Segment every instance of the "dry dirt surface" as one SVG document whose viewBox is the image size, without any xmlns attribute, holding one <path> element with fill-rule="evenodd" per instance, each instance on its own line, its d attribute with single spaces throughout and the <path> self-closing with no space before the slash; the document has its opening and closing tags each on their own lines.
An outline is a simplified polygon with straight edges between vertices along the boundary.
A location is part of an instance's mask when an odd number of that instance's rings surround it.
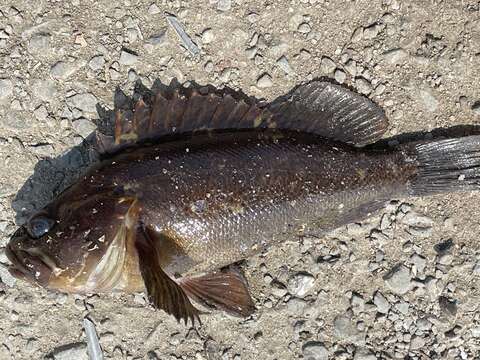
<svg viewBox="0 0 480 360">
<path fill-rule="evenodd" d="M 115 102 L 126 101 L 122 91 L 130 97 L 138 81 L 148 88 L 157 80 L 168 83 L 172 78 L 241 89 L 248 94 L 271 100 L 283 94 L 299 83 L 325 75 L 360 91 L 384 108 L 391 122 L 386 137 L 418 131 L 417 138 L 431 137 L 430 130 L 480 122 L 480 2 L 476 0 L 361 0 L 357 1 L 301 0 L 206 0 L 202 1 L 162 0 L 34 0 L 1 0 L 0 13 L 0 263 L 8 263 L 3 249 L 14 229 L 34 210 L 40 208 L 83 171 L 92 158 L 83 141 L 95 128 L 98 119 L 108 118 Z M 195 328 L 182 326 L 162 312 L 152 310 L 146 303 L 144 294 L 75 296 L 45 291 L 16 280 L 0 265 L 0 359 L 88 359 L 83 319 L 87 316 L 95 324 L 105 359 L 310 359 L 346 359 L 363 360 L 386 359 L 480 359 L 480 242 L 480 195 L 471 193 L 392 201 L 387 208 L 369 220 L 342 228 L 325 238 L 299 238 L 246 261 L 244 267 L 258 311 L 249 319 L 236 319 L 218 312 L 202 318 L 204 324 Z M 164 13 L 168 12 L 181 24 L 193 43 L 186 49 Z"/>
</svg>

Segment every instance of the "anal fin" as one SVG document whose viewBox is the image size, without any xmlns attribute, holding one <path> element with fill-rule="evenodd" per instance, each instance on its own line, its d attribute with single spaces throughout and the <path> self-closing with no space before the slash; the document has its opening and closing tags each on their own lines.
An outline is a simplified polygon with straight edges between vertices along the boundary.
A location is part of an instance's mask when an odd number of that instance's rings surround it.
<svg viewBox="0 0 480 360">
<path fill-rule="evenodd" d="M 241 273 L 237 269 L 229 268 L 197 277 L 187 278 L 181 279 L 179 284 L 186 293 L 201 304 L 207 307 L 223 310 L 232 315 L 242 317 L 246 317 L 253 313 L 255 307 L 249 292 L 247 282 Z"/>
<path fill-rule="evenodd" d="M 172 315 L 179 321 L 183 319 L 186 324 L 190 319 L 194 325 L 196 318 L 200 323 L 199 314 L 200 312 L 193 306 L 184 290 L 173 280 L 165 273 L 160 264 L 160 257 L 154 242 L 147 231 L 140 225 L 136 239 L 136 247 L 139 259 L 140 269 L 145 285 L 149 299 L 154 306 Z"/>
</svg>

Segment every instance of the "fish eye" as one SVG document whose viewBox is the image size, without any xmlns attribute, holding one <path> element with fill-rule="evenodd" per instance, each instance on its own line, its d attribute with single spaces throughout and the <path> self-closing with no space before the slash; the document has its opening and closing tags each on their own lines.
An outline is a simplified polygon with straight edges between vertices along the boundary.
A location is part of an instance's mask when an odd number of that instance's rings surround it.
<svg viewBox="0 0 480 360">
<path fill-rule="evenodd" d="M 27 229 L 31 237 L 35 238 L 39 238 L 48 233 L 53 226 L 55 222 L 51 219 L 48 218 L 44 216 L 37 216 L 29 221 L 29 223 Z"/>
</svg>

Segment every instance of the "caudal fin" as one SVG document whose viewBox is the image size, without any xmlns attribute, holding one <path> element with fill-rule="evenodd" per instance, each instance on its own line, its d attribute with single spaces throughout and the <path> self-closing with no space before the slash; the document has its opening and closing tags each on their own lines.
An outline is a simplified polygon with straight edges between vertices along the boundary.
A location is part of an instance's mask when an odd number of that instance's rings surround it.
<svg viewBox="0 0 480 360">
<path fill-rule="evenodd" d="M 442 140 L 417 145 L 413 148 L 415 160 L 418 164 L 418 173 L 411 183 L 411 188 L 412 194 L 417 196 L 428 195 L 446 192 L 461 191 L 480 190 L 480 136 L 470 136 L 466 137 Z"/>
</svg>

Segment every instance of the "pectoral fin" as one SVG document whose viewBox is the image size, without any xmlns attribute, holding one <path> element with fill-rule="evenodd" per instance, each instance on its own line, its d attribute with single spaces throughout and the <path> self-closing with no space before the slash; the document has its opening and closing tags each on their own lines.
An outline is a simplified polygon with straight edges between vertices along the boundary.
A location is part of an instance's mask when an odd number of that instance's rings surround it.
<svg viewBox="0 0 480 360">
<path fill-rule="evenodd" d="M 139 259 L 140 269 L 145 285 L 149 299 L 154 306 L 172 315 L 179 321 L 183 319 L 185 324 L 190 320 L 195 324 L 195 319 L 199 320 L 199 311 L 192 305 L 185 292 L 182 288 L 163 271 L 159 261 L 160 257 L 154 244 L 154 240 L 144 228 L 140 226 L 136 240 L 136 247 Z"/>
<path fill-rule="evenodd" d="M 181 279 L 179 283 L 182 288 L 189 296 L 205 306 L 212 308 L 217 308 L 225 311 L 235 316 L 246 317 L 250 315 L 255 309 L 255 307 L 248 290 L 247 283 L 242 274 L 236 269 L 229 268 L 224 270 L 208 274 L 198 277 Z"/>
</svg>

